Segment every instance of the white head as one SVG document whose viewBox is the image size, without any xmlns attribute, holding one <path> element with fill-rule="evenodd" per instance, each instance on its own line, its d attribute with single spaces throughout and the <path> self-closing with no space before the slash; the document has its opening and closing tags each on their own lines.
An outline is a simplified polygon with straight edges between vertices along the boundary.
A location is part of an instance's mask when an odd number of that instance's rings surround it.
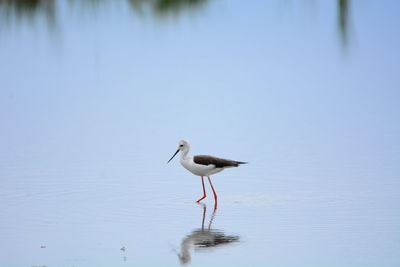
<svg viewBox="0 0 400 267">
<path fill-rule="evenodd" d="M 183 153 L 189 151 L 190 147 L 189 143 L 185 140 L 181 140 L 178 145 L 178 150 L 182 151 Z"/>
<path fill-rule="evenodd" d="M 190 148 L 190 147 L 189 143 L 185 140 L 181 140 L 178 145 L 177 151 L 175 153 L 170 159 L 167 163 L 169 163 L 176 155 L 180 150 L 185 156 L 187 154 Z"/>
</svg>

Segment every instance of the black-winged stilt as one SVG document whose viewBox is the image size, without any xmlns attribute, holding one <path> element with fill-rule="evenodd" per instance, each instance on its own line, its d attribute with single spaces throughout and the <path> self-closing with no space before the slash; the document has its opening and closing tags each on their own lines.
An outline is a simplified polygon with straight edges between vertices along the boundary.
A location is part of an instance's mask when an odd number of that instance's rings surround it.
<svg viewBox="0 0 400 267">
<path fill-rule="evenodd" d="M 220 172 L 226 168 L 237 167 L 241 164 L 246 164 L 247 162 L 236 161 L 232 160 L 224 159 L 206 155 L 188 156 L 188 154 L 190 147 L 189 143 L 185 140 L 181 140 L 178 145 L 177 150 L 167 163 L 169 163 L 177 154 L 180 150 L 182 152 L 181 155 L 180 162 L 182 166 L 197 176 L 201 176 L 203 189 L 203 196 L 195 202 L 199 202 L 205 198 L 206 198 L 206 192 L 204 184 L 204 176 L 207 176 L 209 182 L 213 192 L 215 201 L 217 204 L 217 195 L 213 186 L 211 180 L 209 176 L 216 173 Z"/>
</svg>

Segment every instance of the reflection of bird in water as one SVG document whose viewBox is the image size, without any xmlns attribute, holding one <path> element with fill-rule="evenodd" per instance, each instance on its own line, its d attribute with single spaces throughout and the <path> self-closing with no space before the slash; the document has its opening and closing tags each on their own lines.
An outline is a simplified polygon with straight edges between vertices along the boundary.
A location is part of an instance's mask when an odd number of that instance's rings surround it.
<svg viewBox="0 0 400 267">
<path fill-rule="evenodd" d="M 239 236 L 233 235 L 226 235 L 223 231 L 219 230 L 212 230 L 211 225 L 214 219 L 216 211 L 216 206 L 215 206 L 207 229 L 204 228 L 204 224 L 206 212 L 207 205 L 203 204 L 203 213 L 202 224 L 201 229 L 197 229 L 193 231 L 182 240 L 180 249 L 180 253 L 177 253 L 181 264 L 188 264 L 191 259 L 190 251 L 192 247 L 197 251 L 204 251 L 208 250 L 235 242 L 239 242 Z"/>
<path fill-rule="evenodd" d="M 202 180 L 203 192 L 203 197 L 195 202 L 199 202 L 206 197 L 206 193 L 204 183 L 204 176 L 207 176 L 212 189 L 214 195 L 215 203 L 217 203 L 217 195 L 212 184 L 211 180 L 209 176 L 216 173 L 220 172 L 226 168 L 237 167 L 241 164 L 246 164 L 246 162 L 243 162 L 225 159 L 215 157 L 206 155 L 188 156 L 188 154 L 190 147 L 189 143 L 185 140 L 181 140 L 178 145 L 178 149 L 168 162 L 168 163 L 174 158 L 176 154 L 180 151 L 182 152 L 180 160 L 182 166 L 197 176 L 201 176 Z"/>
</svg>

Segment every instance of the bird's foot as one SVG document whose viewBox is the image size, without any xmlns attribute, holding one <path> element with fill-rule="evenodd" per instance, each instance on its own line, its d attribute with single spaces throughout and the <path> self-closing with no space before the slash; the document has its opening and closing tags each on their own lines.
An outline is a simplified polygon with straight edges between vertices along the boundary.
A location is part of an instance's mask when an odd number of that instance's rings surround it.
<svg viewBox="0 0 400 267">
<path fill-rule="evenodd" d="M 196 202 L 198 203 L 205 198 L 207 197 L 205 196 L 203 196 L 203 197 L 197 200 Z"/>
</svg>

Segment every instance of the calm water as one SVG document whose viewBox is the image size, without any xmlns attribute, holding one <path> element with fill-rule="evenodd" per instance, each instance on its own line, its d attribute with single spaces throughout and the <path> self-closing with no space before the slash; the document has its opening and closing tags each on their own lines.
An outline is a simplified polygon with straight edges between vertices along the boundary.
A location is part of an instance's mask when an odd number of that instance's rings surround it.
<svg viewBox="0 0 400 267">
<path fill-rule="evenodd" d="M 389 267 L 400 266 L 400 122 L 400 68 L 399 3 L 395 1 L 354 0 L 326 1 L 252 1 L 225 0 L 37 1 L 0 1 L 0 266 L 14 267 L 163 266 L 337 266 Z M 167 161 L 175 151 L 178 141 L 183 138 L 191 141 L 192 154 L 208 154 L 250 162 L 240 168 L 227 170 L 214 176 L 213 182 L 219 195 L 218 207 L 215 211 L 210 188 L 204 206 L 193 203 L 202 193 L 200 178 L 184 170 L 176 159 L 167 165 Z"/>
</svg>

